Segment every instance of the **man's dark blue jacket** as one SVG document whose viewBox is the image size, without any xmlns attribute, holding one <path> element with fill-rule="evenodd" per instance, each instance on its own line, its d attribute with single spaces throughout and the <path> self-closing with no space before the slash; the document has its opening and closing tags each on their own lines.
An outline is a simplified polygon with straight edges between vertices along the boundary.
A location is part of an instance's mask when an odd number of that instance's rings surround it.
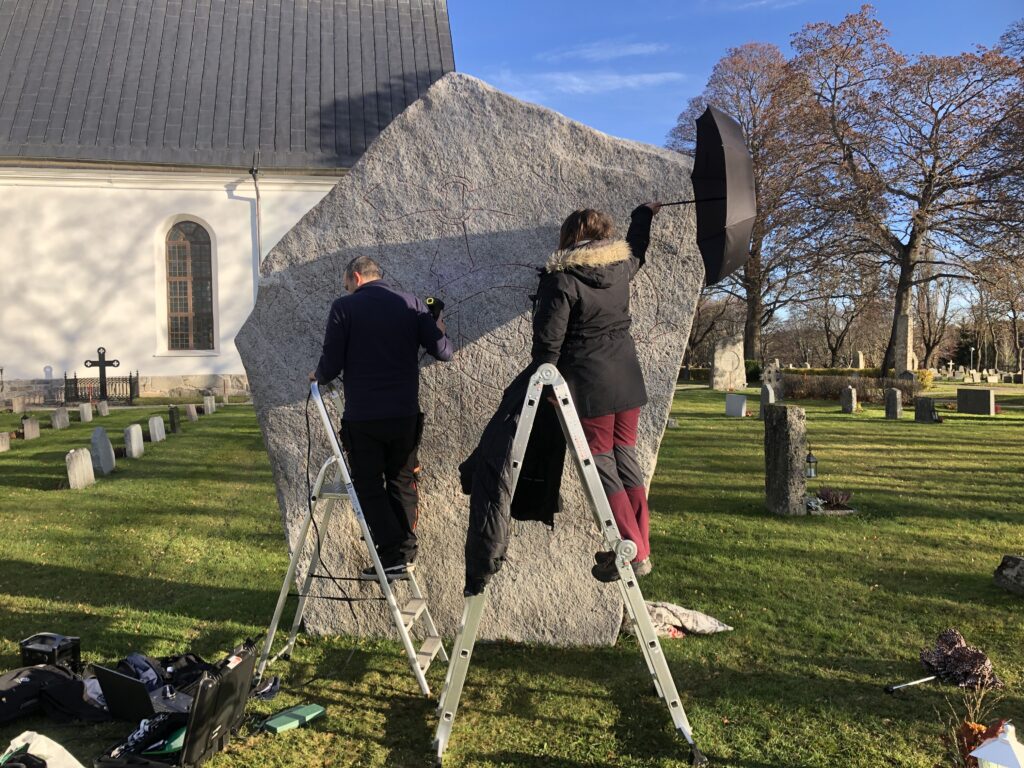
<svg viewBox="0 0 1024 768">
<path fill-rule="evenodd" d="M 322 385 L 342 374 L 345 400 L 343 419 L 358 421 L 414 416 L 419 413 L 418 395 L 419 383 L 419 348 L 423 347 L 429 354 L 441 361 L 451 360 L 454 349 L 452 343 L 440 329 L 423 302 L 417 296 L 396 289 L 383 280 L 374 280 L 359 287 L 355 292 L 335 299 L 330 310 L 321 357 L 316 372 L 317 381 Z"/>
</svg>

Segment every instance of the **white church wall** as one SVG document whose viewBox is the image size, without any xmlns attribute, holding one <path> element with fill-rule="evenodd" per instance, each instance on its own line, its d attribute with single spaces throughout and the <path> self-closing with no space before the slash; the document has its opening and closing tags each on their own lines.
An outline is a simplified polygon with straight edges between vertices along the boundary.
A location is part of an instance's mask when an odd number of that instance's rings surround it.
<svg viewBox="0 0 1024 768">
<path fill-rule="evenodd" d="M 42 379 L 48 366 L 54 379 L 77 370 L 80 376 L 90 375 L 83 361 L 95 358 L 97 346 L 106 346 L 108 357 L 121 360 L 119 373 L 138 369 L 144 378 L 244 373 L 233 339 L 253 306 L 258 265 L 255 198 L 252 178 L 242 175 L 16 168 L 0 168 L 0 365 L 5 379 Z M 207 351 L 168 351 L 165 239 L 171 225 L 185 219 L 197 221 L 211 234 L 214 275 L 215 350 Z M 268 176 L 260 179 L 264 255 L 338 180 L 334 177 Z"/>
</svg>

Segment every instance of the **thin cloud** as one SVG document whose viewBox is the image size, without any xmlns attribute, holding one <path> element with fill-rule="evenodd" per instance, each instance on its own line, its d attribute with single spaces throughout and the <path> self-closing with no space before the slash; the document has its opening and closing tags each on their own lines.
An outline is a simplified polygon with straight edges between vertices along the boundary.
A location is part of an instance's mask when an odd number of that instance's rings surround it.
<svg viewBox="0 0 1024 768">
<path fill-rule="evenodd" d="M 600 40 L 566 49 L 557 50 L 538 54 L 536 58 L 543 61 L 554 62 L 569 60 L 580 60 L 594 62 L 600 62 L 629 57 L 648 56 L 667 51 L 670 46 L 664 43 L 628 43 L 612 40 Z"/>
<path fill-rule="evenodd" d="M 504 68 L 491 78 L 492 84 L 519 98 L 530 101 L 541 101 L 553 95 L 594 95 L 618 91 L 647 89 L 686 80 L 687 76 L 680 72 L 621 73 L 606 71 L 560 71 L 524 74 L 516 74 Z"/>
</svg>

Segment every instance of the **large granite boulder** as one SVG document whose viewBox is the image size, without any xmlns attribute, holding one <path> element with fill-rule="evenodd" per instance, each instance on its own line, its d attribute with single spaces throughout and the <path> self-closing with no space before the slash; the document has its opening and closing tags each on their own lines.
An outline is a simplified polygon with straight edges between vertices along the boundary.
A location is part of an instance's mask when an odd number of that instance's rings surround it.
<svg viewBox="0 0 1024 768">
<path fill-rule="evenodd" d="M 463 74 L 448 74 L 389 125 L 340 183 L 277 244 L 263 263 L 257 303 L 236 341 L 244 362 L 270 457 L 290 547 L 306 509 L 306 474 L 314 474 L 327 454 L 326 436 L 312 411 L 312 465 L 306 467 L 306 376 L 316 366 L 330 302 L 341 293 L 343 268 L 351 258 L 366 253 L 380 262 L 388 279 L 407 291 L 443 298 L 448 331 L 458 351 L 447 365 L 425 358 L 421 373 L 421 406 L 426 416 L 421 452 L 418 574 L 443 633 L 453 635 L 461 615 L 468 499 L 460 493 L 457 466 L 473 449 L 504 388 L 528 362 L 531 339 L 530 312 L 538 271 L 555 247 L 561 220 L 576 207 L 595 207 L 612 213 L 623 237 L 631 208 L 650 199 L 687 199 L 691 194 L 689 158 L 663 149 L 613 138 L 540 107 L 519 101 Z M 600 540 L 573 469 L 567 462 L 563 491 L 564 508 L 552 532 L 539 524 L 514 523 L 508 563 L 492 582 L 480 636 L 555 644 L 610 644 L 617 635 L 622 615 L 618 587 L 596 583 L 589 571 Z M 648 263 L 636 279 L 632 297 L 633 328 L 651 400 L 642 413 L 638 448 L 650 481 L 703 277 L 691 207 L 671 207 L 655 218 Z M 305 614 L 309 632 L 395 635 L 382 603 L 354 603 L 356 618 L 344 602 L 311 599 Z M 352 576 L 369 561 L 347 506 L 332 520 L 323 559 L 334 576 Z M 373 596 L 377 586 L 343 582 L 349 596 Z M 338 594 L 328 580 L 316 580 L 314 593 Z M 299 570 L 304 573 L 312 553 L 311 542 Z M 397 584 L 399 601 L 406 597 L 407 585 Z"/>
</svg>

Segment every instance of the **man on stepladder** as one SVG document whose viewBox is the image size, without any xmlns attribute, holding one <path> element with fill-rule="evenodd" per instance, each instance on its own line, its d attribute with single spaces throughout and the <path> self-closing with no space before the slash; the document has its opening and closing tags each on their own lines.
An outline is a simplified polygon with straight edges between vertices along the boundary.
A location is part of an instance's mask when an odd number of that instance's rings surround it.
<svg viewBox="0 0 1024 768">
<path fill-rule="evenodd" d="M 436 320 L 419 297 L 397 289 L 384 280 L 379 265 L 367 255 L 354 258 L 345 268 L 343 284 L 347 294 L 334 301 L 329 314 L 321 356 L 316 370 L 308 376 L 322 385 L 342 375 L 344 398 L 341 433 L 355 489 L 388 580 L 403 578 L 417 555 L 416 527 L 418 498 L 416 485 L 417 449 L 424 424 L 418 401 L 420 347 L 439 361 L 450 361 L 454 350 L 439 313 Z M 370 581 L 378 578 L 372 565 L 362 571 L 359 577 Z"/>
</svg>

